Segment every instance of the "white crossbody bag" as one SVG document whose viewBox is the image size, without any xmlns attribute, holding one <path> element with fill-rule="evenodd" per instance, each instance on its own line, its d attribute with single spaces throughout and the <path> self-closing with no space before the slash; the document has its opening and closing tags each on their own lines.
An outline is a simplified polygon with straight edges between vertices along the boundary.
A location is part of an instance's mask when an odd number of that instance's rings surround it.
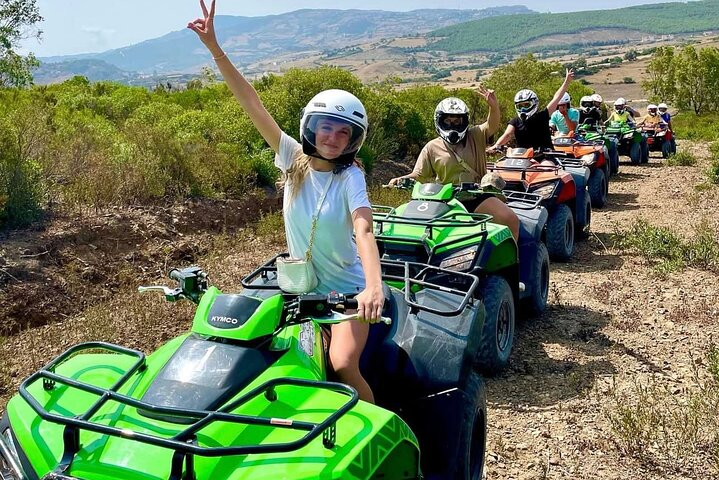
<svg viewBox="0 0 719 480">
<path fill-rule="evenodd" d="M 332 174 L 324 190 L 319 199 L 312 221 L 309 243 L 307 251 L 304 258 L 300 258 L 282 257 L 278 258 L 276 264 L 277 268 L 278 284 L 281 290 L 288 293 L 299 294 L 304 294 L 310 292 L 317 287 L 319 282 L 312 263 L 312 251 L 316 228 L 318 219 L 322 205 L 333 181 L 334 174 Z"/>
</svg>

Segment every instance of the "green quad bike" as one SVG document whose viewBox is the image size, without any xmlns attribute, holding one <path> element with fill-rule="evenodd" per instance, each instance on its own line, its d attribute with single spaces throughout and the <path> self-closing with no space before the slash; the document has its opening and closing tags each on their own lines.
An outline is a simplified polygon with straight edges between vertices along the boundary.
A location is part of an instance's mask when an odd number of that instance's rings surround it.
<svg viewBox="0 0 719 480">
<path fill-rule="evenodd" d="M 534 194 L 503 191 L 509 207 L 513 209 L 520 219 L 519 246 L 514 240 L 508 227 L 490 222 L 492 217 L 488 215 L 469 213 L 457 197 L 482 193 L 477 183 L 463 183 L 458 186 L 429 183 L 423 184 L 405 178 L 397 188 L 412 189 L 412 200 L 398 207 L 374 206 L 375 236 L 383 259 L 434 265 L 445 270 L 432 281 L 451 287 L 465 283 L 467 277 L 453 273 L 472 273 L 481 279 L 476 295 L 486 311 L 476 363 L 477 369 L 487 375 L 495 374 L 507 366 L 514 342 L 516 307 L 521 306 L 524 313 L 531 316 L 541 314 L 546 308 L 549 285 L 549 255 L 543 239 L 548 216 L 547 210 L 540 205 L 542 198 Z"/>
<path fill-rule="evenodd" d="M 596 122 L 592 119 L 588 119 L 585 123 L 578 125 L 575 133 L 576 136 L 589 142 L 602 142 L 607 150 L 609 163 L 609 175 L 613 176 L 619 173 L 619 163 L 618 141 L 616 136 L 607 134 L 604 125 Z"/>
<path fill-rule="evenodd" d="M 288 295 L 277 288 L 275 257 L 242 281 L 245 288 L 241 294 L 224 294 L 208 284 L 207 275 L 196 267 L 172 271 L 169 276 L 180 283 L 178 288 L 144 287 L 140 290 L 163 292 L 168 301 L 187 299 L 198 304 L 191 332 L 168 342 L 148 357 L 141 352 L 106 343 L 86 343 L 71 348 L 24 381 L 0 421 L 0 479 L 5 480 L 76 480 L 405 479 L 481 479 L 486 435 L 485 386 L 471 365 L 483 312 L 471 297 L 479 279 L 466 274 L 469 290 L 449 289 L 426 280 L 430 273 L 443 273 L 437 267 L 391 264 L 420 272 L 415 276 L 390 276 L 386 279 L 403 285 L 403 290 L 387 287 L 384 315 L 392 320 L 371 326 L 376 343 L 369 342 L 365 351 L 375 369 L 369 377 L 380 405 L 361 402 L 354 388 L 327 380 L 327 366 L 320 325 L 348 319 L 341 311 L 356 306 L 356 301 L 335 292 L 328 295 Z"/>
<path fill-rule="evenodd" d="M 618 151 L 620 155 L 625 155 L 629 156 L 631 164 L 636 165 L 648 162 L 648 149 L 645 136 L 642 133 L 641 128 L 638 128 L 625 122 L 621 122 L 611 121 L 606 129 L 606 134 L 615 137 L 618 143 Z"/>
</svg>

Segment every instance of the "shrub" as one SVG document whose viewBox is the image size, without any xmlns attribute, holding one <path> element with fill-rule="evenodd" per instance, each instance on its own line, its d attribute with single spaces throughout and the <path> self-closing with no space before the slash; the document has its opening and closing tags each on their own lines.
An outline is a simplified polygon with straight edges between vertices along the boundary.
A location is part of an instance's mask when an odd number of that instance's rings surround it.
<svg viewBox="0 0 719 480">
<path fill-rule="evenodd" d="M 691 152 L 683 150 L 681 150 L 674 154 L 669 156 L 666 161 L 666 165 L 671 166 L 692 166 L 696 165 L 697 161 L 695 156 Z"/>
</svg>

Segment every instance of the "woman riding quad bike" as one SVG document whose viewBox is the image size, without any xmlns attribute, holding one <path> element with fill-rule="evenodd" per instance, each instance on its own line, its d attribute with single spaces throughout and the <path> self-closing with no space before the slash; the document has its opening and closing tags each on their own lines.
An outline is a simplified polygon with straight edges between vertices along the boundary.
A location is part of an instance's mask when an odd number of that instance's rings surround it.
<svg viewBox="0 0 719 480">
<path fill-rule="evenodd" d="M 177 287 L 142 287 L 140 291 L 158 291 L 171 303 L 185 298 L 198 305 L 190 332 L 170 341 L 150 355 L 116 345 L 95 342 L 74 346 L 24 381 L 0 421 L 0 478 L 7 480 L 99 480 L 122 479 L 167 480 L 343 479 L 370 480 L 375 478 L 481 480 L 486 436 L 485 384 L 472 367 L 484 311 L 472 300 L 478 279 L 465 273 L 468 289 L 450 288 L 433 283 L 428 276 L 443 273 L 443 269 L 424 265 L 392 264 L 417 274 L 384 277 L 402 284 L 402 290 L 384 285 L 387 301 L 382 311 L 383 322 L 374 325 L 362 360 L 364 373 L 377 395 L 377 406 L 360 400 L 357 391 L 348 385 L 329 381 L 328 357 L 323 340 L 325 325 L 352 322 L 358 301 L 341 293 L 291 295 L 278 289 L 276 256 L 242 281 L 245 288 L 241 294 L 226 294 L 208 284 L 207 275 L 197 266 L 169 272 Z"/>
</svg>

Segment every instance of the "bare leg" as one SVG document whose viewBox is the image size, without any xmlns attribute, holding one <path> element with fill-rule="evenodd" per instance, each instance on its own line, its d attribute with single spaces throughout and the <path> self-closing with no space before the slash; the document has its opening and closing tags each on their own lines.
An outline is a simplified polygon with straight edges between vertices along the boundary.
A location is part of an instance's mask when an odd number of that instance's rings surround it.
<svg viewBox="0 0 719 480">
<path fill-rule="evenodd" d="M 359 366 L 360 357 L 367 341 L 369 330 L 369 324 L 355 320 L 332 325 L 332 336 L 329 349 L 329 361 L 330 365 L 342 383 L 348 384 L 357 390 L 361 399 L 374 404 L 374 397 L 371 389 L 361 374 Z"/>
<path fill-rule="evenodd" d="M 492 215 L 495 223 L 501 224 L 507 226 L 510 230 L 515 240 L 518 241 L 519 233 L 519 220 L 516 214 L 502 201 L 495 197 L 490 197 L 484 201 L 475 209 L 475 213 L 479 213 Z"/>
</svg>

